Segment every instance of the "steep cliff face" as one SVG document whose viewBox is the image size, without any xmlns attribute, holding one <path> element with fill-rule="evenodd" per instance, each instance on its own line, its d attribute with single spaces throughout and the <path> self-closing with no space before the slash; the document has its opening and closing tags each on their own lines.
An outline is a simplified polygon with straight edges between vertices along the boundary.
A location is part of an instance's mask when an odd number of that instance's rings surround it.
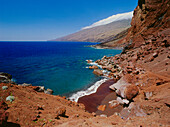
<svg viewBox="0 0 170 127">
<path fill-rule="evenodd" d="M 134 13 L 131 24 L 131 28 L 130 28 L 126 37 L 120 40 L 115 43 L 115 42 L 111 45 L 114 47 L 123 47 L 127 45 L 128 44 L 132 46 L 130 47 L 138 47 L 145 43 L 146 40 L 153 37 L 160 36 L 158 37 L 162 36 L 162 39 L 170 33 L 170 1 L 168 0 L 139 0 L 138 3 L 138 5 L 134 11 Z"/>
</svg>

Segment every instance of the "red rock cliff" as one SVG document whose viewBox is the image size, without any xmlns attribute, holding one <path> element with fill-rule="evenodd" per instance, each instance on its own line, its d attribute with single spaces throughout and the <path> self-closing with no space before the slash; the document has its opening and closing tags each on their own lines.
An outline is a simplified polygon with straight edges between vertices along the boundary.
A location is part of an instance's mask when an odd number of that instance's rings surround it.
<svg viewBox="0 0 170 127">
<path fill-rule="evenodd" d="M 138 3 L 138 5 L 134 11 L 134 15 L 132 19 L 131 26 L 126 37 L 119 41 L 117 43 L 118 46 L 124 46 L 128 44 L 132 46 L 130 47 L 138 47 L 145 43 L 146 40 L 150 38 L 158 36 L 162 36 L 162 40 L 165 36 L 166 38 L 170 32 L 170 8 L 169 10 L 170 1 L 168 0 L 139 0 Z"/>
</svg>

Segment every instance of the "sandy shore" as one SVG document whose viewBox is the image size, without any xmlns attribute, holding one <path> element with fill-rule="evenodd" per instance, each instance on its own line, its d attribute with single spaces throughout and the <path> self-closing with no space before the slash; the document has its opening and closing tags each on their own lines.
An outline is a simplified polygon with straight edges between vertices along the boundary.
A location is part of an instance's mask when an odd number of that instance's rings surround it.
<svg viewBox="0 0 170 127">
<path fill-rule="evenodd" d="M 111 85 L 116 82 L 112 79 L 105 81 L 97 90 L 96 93 L 94 93 L 90 95 L 84 96 L 80 98 L 79 97 L 78 103 L 83 103 L 85 106 L 86 111 L 91 112 L 96 112 L 97 115 L 103 114 L 110 115 L 114 113 L 115 112 L 120 112 L 122 108 L 123 107 L 119 106 L 118 107 L 113 109 L 109 108 L 108 103 L 110 101 L 116 99 L 116 93 L 110 90 L 109 87 Z M 106 105 L 106 110 L 104 111 L 100 111 L 96 108 L 100 105 Z"/>
</svg>

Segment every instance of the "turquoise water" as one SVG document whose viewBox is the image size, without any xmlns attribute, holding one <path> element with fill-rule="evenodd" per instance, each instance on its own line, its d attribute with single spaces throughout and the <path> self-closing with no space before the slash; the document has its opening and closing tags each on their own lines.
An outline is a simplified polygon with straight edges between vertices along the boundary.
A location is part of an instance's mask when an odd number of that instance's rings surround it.
<svg viewBox="0 0 170 127">
<path fill-rule="evenodd" d="M 94 83 L 102 78 L 94 75 L 91 70 L 88 70 L 86 60 L 89 59 L 96 60 L 101 58 L 105 55 L 109 56 L 110 55 L 114 55 L 119 54 L 122 50 L 100 49 L 95 49 L 90 47 L 86 47 L 87 45 L 91 45 L 95 43 L 79 42 L 0 42 L 0 71 L 10 73 L 13 77 L 16 82 L 20 84 L 23 83 L 30 83 L 36 85 L 45 86 L 45 88 L 49 88 L 54 90 L 54 94 L 68 96 L 73 93 L 80 90 L 85 89 L 94 84 Z"/>
</svg>

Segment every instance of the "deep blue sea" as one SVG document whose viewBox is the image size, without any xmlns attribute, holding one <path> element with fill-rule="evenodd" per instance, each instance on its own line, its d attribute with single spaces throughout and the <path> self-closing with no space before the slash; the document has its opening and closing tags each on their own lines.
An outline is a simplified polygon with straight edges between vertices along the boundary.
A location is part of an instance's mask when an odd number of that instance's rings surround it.
<svg viewBox="0 0 170 127">
<path fill-rule="evenodd" d="M 95 43 L 79 42 L 0 42 L 0 72 L 6 72 L 12 74 L 13 78 L 18 84 L 25 83 L 29 83 L 33 85 L 44 86 L 53 90 L 55 95 L 67 96 L 79 90 L 86 89 L 102 78 L 102 77 L 95 76 L 92 72 L 93 70 L 86 68 L 88 66 L 86 60 L 89 59 L 96 60 L 101 58 L 105 55 L 109 56 L 110 55 L 115 55 L 121 53 L 121 50 L 101 49 L 96 49 L 89 47 L 85 47 L 88 45 L 92 45 Z"/>
</svg>

